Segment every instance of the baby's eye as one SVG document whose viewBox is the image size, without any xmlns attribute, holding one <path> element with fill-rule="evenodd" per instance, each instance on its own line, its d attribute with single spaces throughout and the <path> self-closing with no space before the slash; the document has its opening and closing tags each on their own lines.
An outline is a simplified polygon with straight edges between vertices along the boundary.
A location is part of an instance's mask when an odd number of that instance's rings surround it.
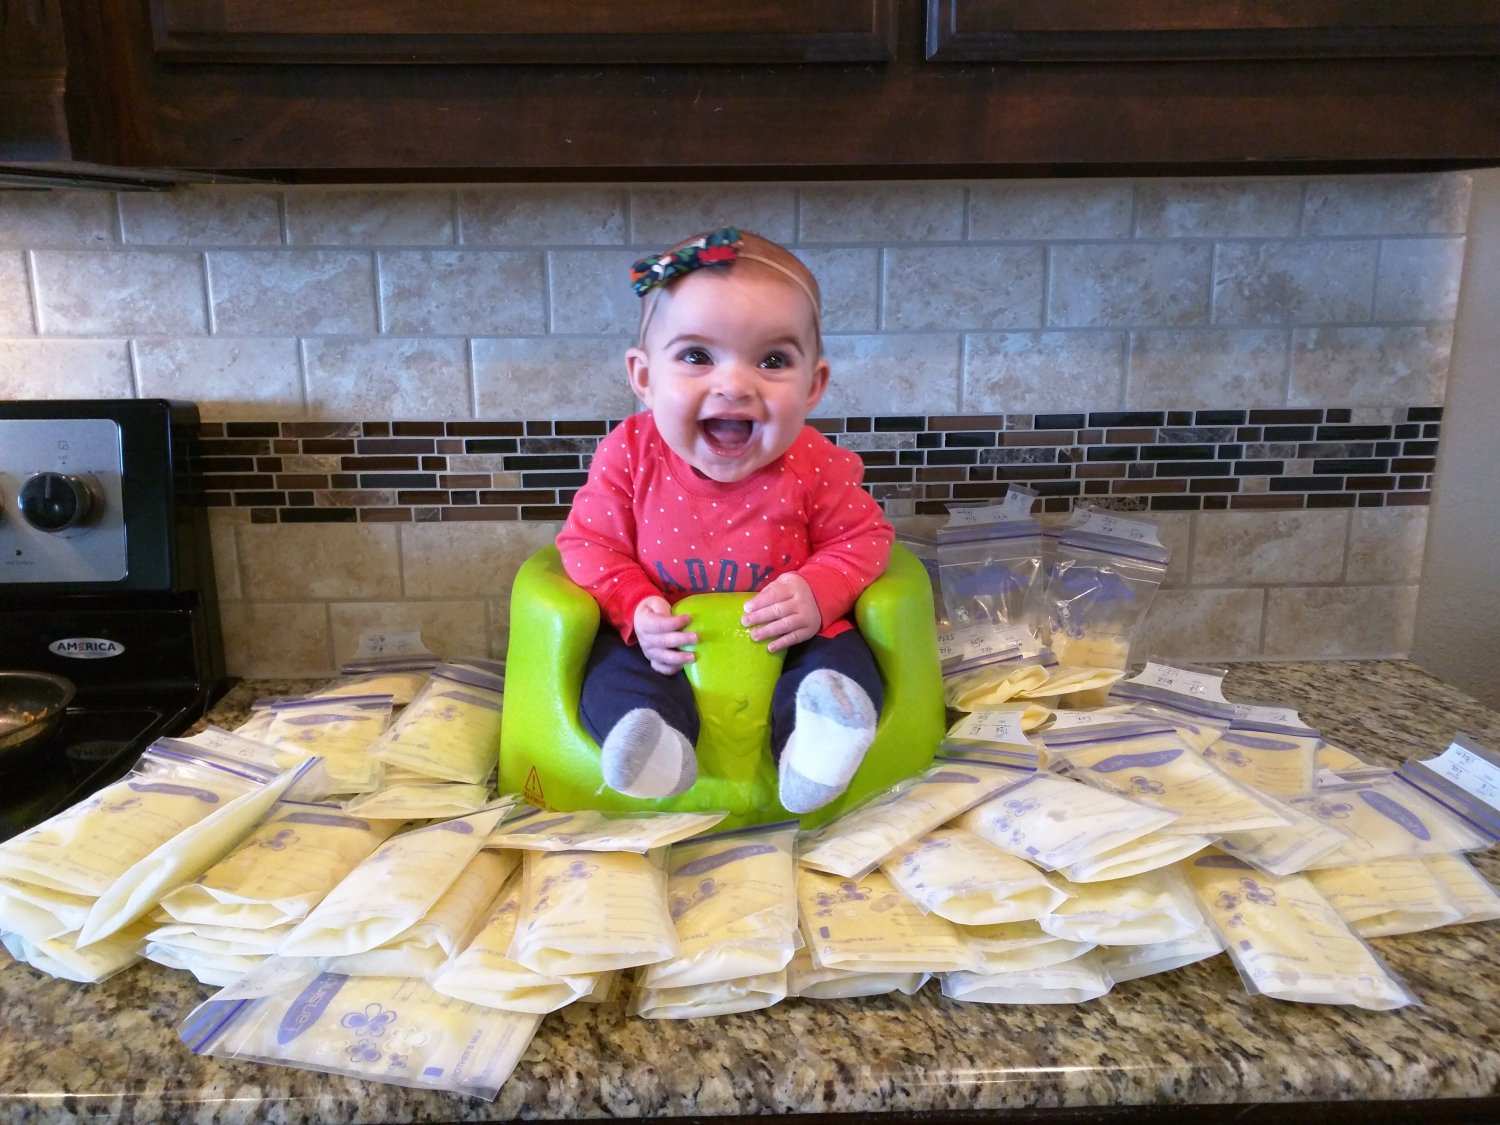
<svg viewBox="0 0 1500 1125">
<path fill-rule="evenodd" d="M 698 347 L 686 349 L 679 357 L 679 362 L 696 365 L 705 365 L 712 364 L 713 360 L 709 353 L 705 349 Z"/>
<path fill-rule="evenodd" d="M 767 369 L 783 369 L 790 366 L 790 361 L 784 353 L 778 352 L 774 352 L 767 355 L 761 362 L 760 367 Z"/>
</svg>

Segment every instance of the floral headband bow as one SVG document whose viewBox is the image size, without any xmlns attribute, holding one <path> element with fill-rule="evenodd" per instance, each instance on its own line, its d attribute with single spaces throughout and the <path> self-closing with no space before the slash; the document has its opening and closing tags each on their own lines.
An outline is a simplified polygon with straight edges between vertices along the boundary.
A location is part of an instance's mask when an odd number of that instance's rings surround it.
<svg viewBox="0 0 1500 1125">
<path fill-rule="evenodd" d="M 686 274 L 707 266 L 733 261 L 738 257 L 743 240 L 737 227 L 724 227 L 708 233 L 684 245 L 657 255 L 648 255 L 635 262 L 631 271 L 631 287 L 638 296 L 644 297 L 652 290 L 665 285 Z"/>
<path fill-rule="evenodd" d="M 706 267 L 725 264 L 740 259 L 758 262 L 783 274 L 800 288 L 812 303 L 815 325 L 820 325 L 820 306 L 816 295 L 804 279 L 781 263 L 742 249 L 744 240 L 736 227 L 723 227 L 707 233 L 686 244 L 657 255 L 648 255 L 635 262 L 631 271 L 631 288 L 640 297 L 648 300 L 651 294 L 685 275 Z M 654 302 L 645 312 L 640 331 L 642 340 L 654 310 Z"/>
</svg>

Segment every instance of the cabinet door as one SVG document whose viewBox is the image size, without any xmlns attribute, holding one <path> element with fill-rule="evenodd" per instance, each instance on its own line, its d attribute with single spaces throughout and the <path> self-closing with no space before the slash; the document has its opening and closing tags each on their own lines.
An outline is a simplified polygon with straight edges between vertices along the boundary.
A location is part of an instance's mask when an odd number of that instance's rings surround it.
<svg viewBox="0 0 1500 1125">
<path fill-rule="evenodd" d="M 927 0 L 927 58 L 931 61 L 1013 61 L 1352 58 L 1476 55 L 1493 53 L 1500 44 L 1500 5 L 1493 0 L 1139 0 L 1129 3 L 1088 0 Z"/>
<path fill-rule="evenodd" d="M 269 63 L 499 63 L 503 64 L 782 63 L 885 61 L 894 50 L 893 0 L 537 0 L 150 0 L 155 55 L 165 61 Z"/>
<path fill-rule="evenodd" d="M 0 144 L 7 159 L 47 161 L 65 159 L 70 155 L 65 115 L 66 57 L 62 23 L 58 0 L 0 0 Z"/>
</svg>

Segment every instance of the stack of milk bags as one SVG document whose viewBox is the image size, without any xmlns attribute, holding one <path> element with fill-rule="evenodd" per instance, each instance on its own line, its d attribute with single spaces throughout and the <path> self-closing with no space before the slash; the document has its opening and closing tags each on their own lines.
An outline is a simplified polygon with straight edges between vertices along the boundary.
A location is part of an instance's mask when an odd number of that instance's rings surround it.
<svg viewBox="0 0 1500 1125">
<path fill-rule="evenodd" d="M 1390 1008 L 1412 1000 L 1362 938 L 1500 916 L 1500 898 L 1461 855 L 1500 840 L 1500 814 L 1426 765 L 1379 771 L 1329 745 L 1288 710 L 1227 703 L 1220 693 L 1221 673 L 1152 664 L 1114 687 L 1100 710 L 1056 712 L 1046 730 L 1027 736 L 1017 709 L 978 710 L 956 722 L 931 770 L 803 839 L 803 927 L 815 964 L 890 967 L 924 949 L 947 994 L 958 999 L 1035 1002 L 1080 1000 L 1103 994 L 1113 983 L 1199 960 L 1227 947 L 1250 992 L 1288 999 Z M 838 942 L 864 926 L 862 962 Z M 953 939 L 975 963 L 954 967 Z M 912 947 L 874 955 L 880 940 Z"/>
<path fill-rule="evenodd" d="M 316 755 L 322 759 L 321 774 L 328 780 L 322 796 L 357 815 L 400 820 L 458 816 L 481 809 L 490 800 L 503 696 L 503 666 L 486 659 L 444 663 L 417 645 L 417 650 L 376 657 L 358 657 L 342 666 L 342 678 L 322 690 L 303 696 L 257 701 L 248 719 L 234 733 L 275 746 L 282 762 L 291 763 Z"/>
<path fill-rule="evenodd" d="M 598 813 L 552 814 L 529 808 L 510 813 L 510 801 L 501 799 L 479 813 L 410 825 L 390 836 L 343 877 L 277 944 L 276 952 L 194 1011 L 179 1030 L 196 1053 L 303 1066 L 426 1088 L 452 1089 L 492 1099 L 524 1050 L 544 1014 L 575 1001 L 607 999 L 621 970 L 667 961 L 682 954 L 667 901 L 666 846 L 714 825 L 724 814 L 650 814 L 620 818 Z"/>
<path fill-rule="evenodd" d="M 165 738 L 152 743 L 126 777 L 0 845 L 0 938 L 12 956 L 55 976 L 86 983 L 101 981 L 140 959 L 151 924 L 145 917 L 165 893 L 198 876 L 246 836 L 307 769 L 276 772 L 271 751 L 263 745 L 208 734 L 184 740 Z"/>
</svg>

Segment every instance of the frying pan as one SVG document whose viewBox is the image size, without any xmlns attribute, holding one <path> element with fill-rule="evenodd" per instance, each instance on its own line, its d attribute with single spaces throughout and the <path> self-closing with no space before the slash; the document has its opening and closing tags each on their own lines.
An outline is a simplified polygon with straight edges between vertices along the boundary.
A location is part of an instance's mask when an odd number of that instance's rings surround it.
<svg viewBox="0 0 1500 1125">
<path fill-rule="evenodd" d="M 65 677 L 45 672 L 0 670 L 0 770 L 5 768 L 44 744 L 55 731 L 75 693 L 75 685 Z"/>
</svg>

